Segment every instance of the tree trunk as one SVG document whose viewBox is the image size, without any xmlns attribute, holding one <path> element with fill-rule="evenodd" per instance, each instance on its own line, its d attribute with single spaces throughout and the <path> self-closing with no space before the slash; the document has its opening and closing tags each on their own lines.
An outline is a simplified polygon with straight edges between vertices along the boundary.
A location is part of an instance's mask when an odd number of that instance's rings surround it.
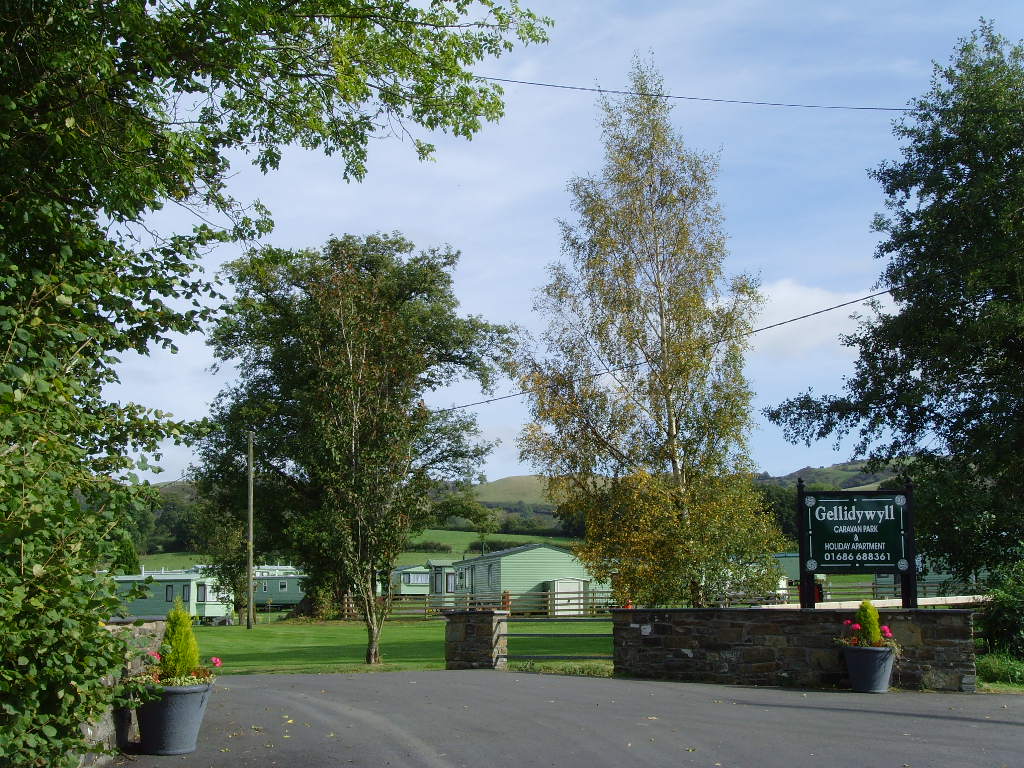
<svg viewBox="0 0 1024 768">
<path fill-rule="evenodd" d="M 695 579 L 690 580 L 689 587 L 691 607 L 696 608 L 705 607 L 705 601 L 703 585 Z"/>
<path fill-rule="evenodd" d="M 366 622 L 368 640 L 365 659 L 365 663 L 369 665 L 381 664 L 380 643 L 380 631 L 381 627 L 375 615 L 372 619 L 368 614 Z"/>
<path fill-rule="evenodd" d="M 386 593 L 379 601 L 376 592 L 376 572 L 371 569 L 368 579 L 359 584 L 360 601 L 363 606 L 363 614 L 367 632 L 367 645 L 365 657 L 365 663 L 371 665 L 381 664 L 380 639 L 382 627 L 390 606 L 389 593 Z"/>
</svg>

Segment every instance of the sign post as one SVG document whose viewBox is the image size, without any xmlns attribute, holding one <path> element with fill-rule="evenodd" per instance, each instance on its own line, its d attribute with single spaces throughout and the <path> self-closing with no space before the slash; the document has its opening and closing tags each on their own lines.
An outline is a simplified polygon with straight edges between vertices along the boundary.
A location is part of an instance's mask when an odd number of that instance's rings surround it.
<svg viewBox="0 0 1024 768">
<path fill-rule="evenodd" d="M 916 567 L 912 506 L 912 490 L 908 488 L 904 491 L 819 491 L 807 492 L 801 478 L 798 482 L 797 505 L 800 554 L 800 608 L 814 608 L 814 578 L 817 573 L 891 573 L 900 577 L 903 608 L 917 608 Z"/>
<path fill-rule="evenodd" d="M 801 477 L 797 485 L 798 491 L 796 512 L 798 525 L 800 573 L 799 586 L 800 609 L 813 609 L 815 605 L 815 575 L 813 571 L 809 571 L 804 567 L 810 558 L 808 546 L 807 516 L 803 514 L 805 509 L 805 486 Z"/>
</svg>

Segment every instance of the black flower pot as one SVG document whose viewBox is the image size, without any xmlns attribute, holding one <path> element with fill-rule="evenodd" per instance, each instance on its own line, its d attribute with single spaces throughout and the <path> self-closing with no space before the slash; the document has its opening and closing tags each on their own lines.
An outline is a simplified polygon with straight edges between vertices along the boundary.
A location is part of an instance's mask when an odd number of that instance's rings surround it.
<svg viewBox="0 0 1024 768">
<path fill-rule="evenodd" d="M 160 697 L 142 704 L 137 711 L 140 734 L 140 750 L 143 754 L 160 755 L 176 755 L 195 752 L 198 736 L 207 705 L 211 683 L 191 686 L 162 686 L 156 689 Z"/>
<path fill-rule="evenodd" d="M 888 691 L 894 659 L 894 652 L 892 648 L 887 646 L 880 647 L 860 646 L 844 646 L 843 650 L 853 691 L 868 693 L 884 693 Z"/>
</svg>

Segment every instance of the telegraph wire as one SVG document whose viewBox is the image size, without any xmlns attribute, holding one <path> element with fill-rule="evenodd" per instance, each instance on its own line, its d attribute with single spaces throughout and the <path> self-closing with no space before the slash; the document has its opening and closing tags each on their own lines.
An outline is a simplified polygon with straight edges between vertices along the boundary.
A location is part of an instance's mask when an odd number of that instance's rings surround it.
<svg viewBox="0 0 1024 768">
<path fill-rule="evenodd" d="M 502 83 L 606 94 L 634 96 L 653 96 L 658 98 L 690 101 L 788 108 L 859 111 L 892 112 L 910 112 L 912 108 L 900 107 L 838 105 L 778 102 L 678 95 L 661 93 L 651 94 L 623 90 L 549 83 L 479 75 L 474 75 L 475 79 Z"/>
<path fill-rule="evenodd" d="M 716 345 L 724 342 L 746 337 L 803 320 L 835 310 L 870 300 L 890 293 L 894 289 L 887 289 L 862 297 L 837 304 L 771 324 L 759 327 L 735 336 L 722 338 L 712 343 Z M 530 391 L 522 390 L 516 392 L 437 410 L 438 413 L 445 413 L 529 395 Z M 627 366 L 611 369 L 607 369 L 570 380 L 570 384 L 587 380 L 608 374 L 629 371 L 649 365 L 646 361 Z"/>
</svg>

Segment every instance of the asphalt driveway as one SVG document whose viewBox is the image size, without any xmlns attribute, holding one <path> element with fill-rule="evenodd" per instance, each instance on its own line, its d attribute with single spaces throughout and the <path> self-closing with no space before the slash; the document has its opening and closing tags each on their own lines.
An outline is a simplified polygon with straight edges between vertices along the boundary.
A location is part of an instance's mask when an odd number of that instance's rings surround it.
<svg viewBox="0 0 1024 768">
<path fill-rule="evenodd" d="M 1024 695 L 896 693 L 877 695 L 555 676 L 481 671 L 425 671 L 342 675 L 262 675 L 221 677 L 212 696 L 196 753 L 177 757 L 132 756 L 117 759 L 116 764 L 147 768 L 178 766 L 237 768 L 271 766 L 301 768 L 407 766 L 413 768 L 506 767 L 700 766 L 710 768 L 831 768 L 1024 767 Z"/>
</svg>

